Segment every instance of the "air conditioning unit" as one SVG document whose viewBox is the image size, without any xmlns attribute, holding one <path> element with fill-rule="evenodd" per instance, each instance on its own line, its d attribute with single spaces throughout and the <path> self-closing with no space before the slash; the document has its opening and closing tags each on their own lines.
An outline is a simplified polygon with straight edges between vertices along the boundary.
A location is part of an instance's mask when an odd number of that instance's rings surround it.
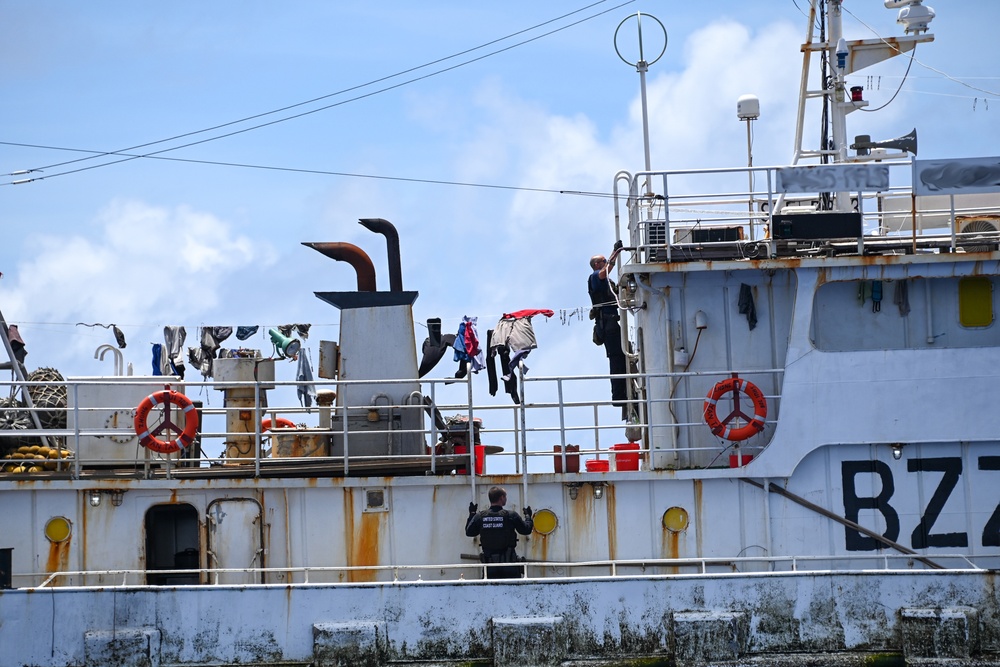
<svg viewBox="0 0 1000 667">
<path fill-rule="evenodd" d="M 744 239 L 743 226 L 696 226 L 694 227 L 681 227 L 673 228 L 673 243 L 699 243 L 722 242 L 732 242 Z"/>
<path fill-rule="evenodd" d="M 968 252 L 984 252 L 995 250 L 1000 242 L 1000 216 L 994 215 L 986 215 L 982 216 L 956 216 L 955 225 L 956 223 L 957 244 L 962 247 Z"/>
</svg>

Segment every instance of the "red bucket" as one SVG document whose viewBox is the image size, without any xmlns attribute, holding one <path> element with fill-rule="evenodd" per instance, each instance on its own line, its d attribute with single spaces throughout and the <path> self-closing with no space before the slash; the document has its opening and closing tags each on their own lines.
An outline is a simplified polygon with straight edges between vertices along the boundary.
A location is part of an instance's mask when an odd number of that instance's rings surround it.
<svg viewBox="0 0 1000 667">
<path fill-rule="evenodd" d="M 570 444 L 566 446 L 566 472 L 571 473 L 578 473 L 580 465 L 580 455 L 573 452 L 579 452 L 579 446 Z M 556 473 L 563 473 L 562 453 L 562 445 L 556 445 L 553 447 L 554 455 L 554 469 Z"/>
<path fill-rule="evenodd" d="M 729 464 L 730 468 L 735 468 L 744 466 L 751 462 L 753 455 L 749 454 L 741 454 L 738 461 L 736 454 L 730 454 L 729 457 Z"/>
<path fill-rule="evenodd" d="M 638 451 L 641 446 L 637 443 L 612 444 L 611 449 L 615 452 L 627 452 L 625 453 L 612 453 L 611 457 L 615 471 L 635 471 L 639 470 L 639 455 Z"/>
<path fill-rule="evenodd" d="M 589 459 L 585 462 L 586 472 L 609 472 L 609 461 L 598 459 Z"/>
<path fill-rule="evenodd" d="M 485 467 L 486 449 L 484 445 L 475 445 L 475 468 L 477 476 L 485 474 Z M 468 448 L 464 445 L 454 445 L 454 453 L 457 455 L 464 454 L 468 454 Z M 457 474 L 467 474 L 467 467 L 461 467 L 456 470 Z"/>
</svg>

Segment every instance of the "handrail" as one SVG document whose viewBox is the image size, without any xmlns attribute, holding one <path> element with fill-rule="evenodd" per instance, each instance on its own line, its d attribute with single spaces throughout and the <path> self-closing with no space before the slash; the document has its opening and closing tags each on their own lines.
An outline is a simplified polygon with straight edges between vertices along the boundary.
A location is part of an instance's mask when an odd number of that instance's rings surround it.
<svg viewBox="0 0 1000 667">
<path fill-rule="evenodd" d="M 607 454 L 607 446 L 601 446 L 602 435 L 609 433 L 613 443 L 623 427 L 610 400 L 569 400 L 575 386 L 607 382 L 608 374 L 519 377 L 521 403 L 514 404 L 473 402 L 471 374 L 466 380 L 467 403 L 433 404 L 440 412 L 457 412 L 469 420 L 466 438 L 475 438 L 474 419 L 486 417 L 482 432 L 505 449 L 493 455 L 496 462 L 510 461 L 515 475 L 549 472 L 538 468 L 553 456 L 554 443 L 565 449 L 570 443 L 580 448 L 574 455 Z M 284 460 L 264 447 L 269 438 L 282 437 L 278 432 L 261 433 L 258 419 L 251 433 L 229 431 L 219 421 L 241 407 L 199 407 L 202 423 L 199 433 L 200 454 L 195 458 L 159 457 L 141 448 L 118 452 L 104 445 L 97 459 L 87 443 L 95 438 L 134 437 L 128 418 L 109 426 L 105 416 L 111 411 L 124 415 L 135 408 L 130 405 L 80 405 L 80 396 L 87 387 L 116 384 L 118 377 L 75 379 L 52 384 L 66 385 L 73 406 L 66 408 L 69 418 L 66 429 L 0 430 L 0 452 L 8 438 L 51 437 L 76 453 L 55 471 L 30 473 L 58 478 L 68 477 L 75 479 L 91 476 L 86 469 L 94 464 L 121 466 L 148 478 L 189 474 L 181 469 L 208 468 L 224 463 L 249 463 L 255 477 L 275 475 L 262 464 Z M 646 372 L 624 375 L 646 385 L 657 379 L 696 380 L 703 384 L 737 373 L 746 376 L 761 375 L 782 376 L 783 368 L 742 368 L 654 373 Z M 422 414 L 418 425 L 392 427 L 393 437 L 414 436 L 429 446 L 414 455 L 427 457 L 432 472 L 441 474 L 438 447 L 444 436 L 433 419 L 424 422 Z M 315 423 L 316 408 L 303 408 L 294 403 L 282 408 L 273 398 L 265 409 L 260 382 L 254 386 L 254 410 L 257 414 Z M 334 425 L 309 426 L 301 435 L 341 437 L 349 444 L 354 434 L 346 427 L 344 406 L 331 406 L 328 411 L 334 418 Z M 722 455 L 717 444 L 704 445 L 690 439 L 679 450 L 696 457 L 707 453 L 708 459 L 679 462 L 676 466 L 697 469 L 713 464 L 712 456 Z M 402 404 L 386 406 L 382 397 L 376 406 L 350 406 L 352 414 L 367 408 L 397 415 L 423 413 L 425 404 L 414 400 L 411 392 Z M 668 424 L 633 423 L 649 438 L 673 428 L 685 431 L 704 428 L 702 421 L 687 419 Z M 668 403 L 681 407 L 700 404 L 703 396 L 674 395 L 664 398 L 645 397 L 641 405 Z M 310 456 L 306 462 L 313 463 L 343 459 L 343 475 L 350 474 L 351 465 L 367 458 L 348 451 L 341 456 Z M 216 382 L 183 382 L 149 377 L 148 384 L 167 383 L 191 393 L 201 387 L 212 387 Z M 433 400 L 442 394 L 438 389 L 451 382 L 452 378 L 423 379 L 419 382 Z M 224 443 L 236 437 L 248 438 L 247 456 L 229 456 Z M 342 389 L 351 384 L 369 385 L 371 381 L 313 380 L 309 384 Z M 292 392 L 302 381 L 266 381 L 270 392 Z M 513 414 L 513 424 L 491 419 L 491 414 Z M 381 380 L 382 385 L 413 384 L 413 379 Z M 768 393 L 766 399 L 780 409 L 781 395 Z M 0 381 L 0 387 L 45 384 L 40 382 L 21 383 Z M 640 455 L 653 449 L 649 439 L 640 443 Z M 778 409 L 769 412 L 766 424 L 774 425 Z M 25 478 L 0 473 L 0 481 Z M 476 476 L 470 476 L 469 483 L 475 493 Z M 31 408 L 9 407 L 0 410 L 27 410 Z M 476 448 L 470 448 L 469 457 L 477 456 Z"/>
<path fill-rule="evenodd" d="M 574 579 L 703 577 L 796 575 L 843 574 L 847 569 L 832 567 L 833 564 L 860 565 L 867 561 L 882 566 L 863 569 L 852 567 L 850 571 L 913 572 L 969 571 L 990 572 L 988 568 L 975 565 L 967 554 L 934 554 L 937 561 L 959 561 L 959 567 L 913 568 L 913 555 L 881 553 L 874 554 L 722 557 L 698 557 L 650 559 L 610 559 L 579 561 L 524 561 L 515 565 L 525 566 L 528 579 L 557 580 Z M 119 585 L 103 581 L 96 584 L 72 584 L 71 588 L 86 589 L 127 587 L 128 578 L 167 575 L 203 575 L 207 581 L 226 574 L 246 574 L 258 582 L 270 575 L 284 575 L 290 580 L 232 584 L 240 587 L 278 585 L 286 586 L 319 585 L 341 586 L 356 583 L 390 583 L 387 578 L 363 582 L 319 581 L 309 578 L 309 574 L 374 573 L 392 573 L 391 583 L 450 583 L 475 580 L 465 579 L 468 572 L 484 573 L 487 565 L 477 562 L 471 563 L 388 565 L 268 567 L 262 568 L 119 569 L 63 571 L 14 575 L 20 579 L 45 577 L 38 585 L 18 587 L 23 589 L 64 588 L 55 584 L 59 578 L 122 577 L 123 584 Z M 559 572 L 580 568 L 607 568 L 607 575 L 593 573 L 570 575 Z M 399 572 L 411 572 L 419 575 L 419 579 L 407 580 L 399 577 Z M 288 575 L 303 574 L 304 581 L 292 581 Z M 694 572 L 665 572 L 661 570 L 687 568 Z M 189 584 L 199 586 L 226 586 L 231 584 Z M 142 583 L 131 586 L 154 587 L 159 585 Z M 425 578 L 426 573 L 439 573 L 436 578 Z M 459 571 L 457 576 L 445 574 L 449 571 Z M 746 566 L 765 567 L 756 571 Z M 709 571 L 720 567 L 724 571 Z"/>
</svg>

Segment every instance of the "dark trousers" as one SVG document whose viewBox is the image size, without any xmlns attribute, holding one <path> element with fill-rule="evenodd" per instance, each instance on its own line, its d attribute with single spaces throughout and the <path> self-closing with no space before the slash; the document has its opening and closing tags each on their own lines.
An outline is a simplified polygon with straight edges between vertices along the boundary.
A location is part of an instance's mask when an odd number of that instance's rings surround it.
<svg viewBox="0 0 1000 667">
<path fill-rule="evenodd" d="M 624 375 L 627 371 L 626 357 L 621 346 L 621 328 L 617 317 L 602 316 L 599 321 L 606 354 L 609 361 L 609 370 L 612 375 Z M 627 400 L 627 378 L 611 378 L 612 402 L 623 402 Z"/>
<path fill-rule="evenodd" d="M 516 562 L 517 558 L 512 549 L 505 552 L 489 554 L 483 553 L 480 560 L 488 564 L 486 571 L 486 579 L 501 579 L 522 578 L 524 575 L 524 567 L 520 565 L 509 565 L 505 563 Z"/>
</svg>

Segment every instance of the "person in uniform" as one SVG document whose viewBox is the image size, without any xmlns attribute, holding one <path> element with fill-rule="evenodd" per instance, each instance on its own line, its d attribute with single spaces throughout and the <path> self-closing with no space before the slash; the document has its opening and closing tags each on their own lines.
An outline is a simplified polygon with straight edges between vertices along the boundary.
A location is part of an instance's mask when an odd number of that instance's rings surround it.
<svg viewBox="0 0 1000 667">
<path fill-rule="evenodd" d="M 488 490 L 488 497 L 491 504 L 490 509 L 479 511 L 475 503 L 469 504 L 469 515 L 466 525 L 466 536 L 471 537 L 479 536 L 482 550 L 481 559 L 483 563 L 517 563 L 518 559 L 515 549 L 518 539 L 516 534 L 529 535 L 533 529 L 532 510 L 528 505 L 524 509 L 524 519 L 516 512 L 504 509 L 507 501 L 506 491 L 501 487 L 494 486 Z M 522 577 L 524 573 L 523 566 L 487 566 L 487 579 L 514 578 Z"/>
<path fill-rule="evenodd" d="M 603 344 L 609 363 L 610 375 L 623 375 L 627 372 L 626 357 L 621 344 L 620 317 L 613 284 L 610 280 L 608 272 L 623 247 L 617 244 L 608 260 L 602 255 L 594 255 L 589 262 L 592 272 L 588 279 L 588 290 L 592 303 L 591 318 L 595 320 L 594 333 L 594 342 L 599 345 Z M 613 405 L 622 406 L 625 415 L 627 396 L 627 380 L 623 377 L 612 377 L 611 381 Z"/>
</svg>

